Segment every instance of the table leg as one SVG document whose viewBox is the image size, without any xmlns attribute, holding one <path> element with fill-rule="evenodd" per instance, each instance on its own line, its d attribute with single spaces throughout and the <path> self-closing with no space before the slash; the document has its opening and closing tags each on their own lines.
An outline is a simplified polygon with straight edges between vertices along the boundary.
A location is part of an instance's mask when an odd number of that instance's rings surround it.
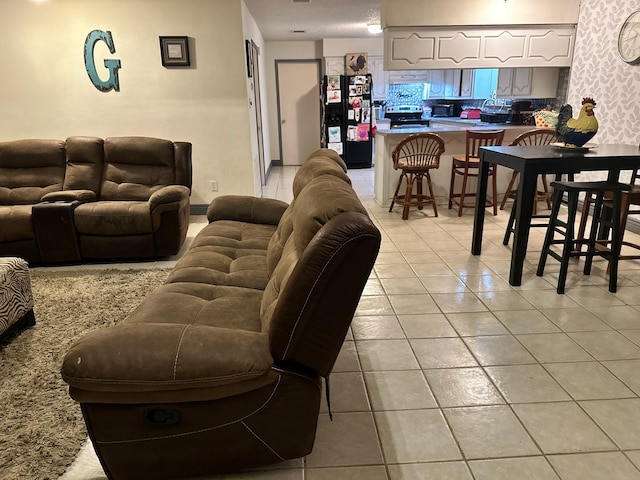
<svg viewBox="0 0 640 480">
<path fill-rule="evenodd" d="M 486 204 L 486 198 L 488 179 L 489 168 L 490 164 L 484 161 L 485 153 L 481 149 L 480 154 L 480 161 L 478 175 L 478 180 L 476 199 L 476 203 L 474 215 L 474 223 L 472 239 L 472 246 L 471 251 L 473 255 L 479 255 L 481 252 L 484 221 Z"/>
<path fill-rule="evenodd" d="M 518 188 L 516 207 L 516 219 L 511 259 L 511 263 L 509 279 L 509 283 L 514 286 L 519 286 L 522 282 L 523 265 L 525 259 L 533 209 L 535 193 L 537 186 L 537 173 L 528 173 L 523 170 L 520 174 L 520 180 Z"/>
</svg>

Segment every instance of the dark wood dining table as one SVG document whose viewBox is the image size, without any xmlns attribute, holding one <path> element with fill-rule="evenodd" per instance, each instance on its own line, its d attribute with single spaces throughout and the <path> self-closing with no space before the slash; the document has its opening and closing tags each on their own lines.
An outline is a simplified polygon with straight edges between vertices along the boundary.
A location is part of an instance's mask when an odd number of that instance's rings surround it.
<svg viewBox="0 0 640 480">
<path fill-rule="evenodd" d="M 481 254 L 485 212 L 485 205 L 488 180 L 489 164 L 495 164 L 518 171 L 520 177 L 517 194 L 515 228 L 512 247 L 509 283 L 514 286 L 521 285 L 523 269 L 532 217 L 534 198 L 539 174 L 566 174 L 590 171 L 608 171 L 608 180 L 617 181 L 622 170 L 632 170 L 640 168 L 640 150 L 638 145 L 618 144 L 602 144 L 586 150 L 571 149 L 548 145 L 542 146 L 515 146 L 481 147 L 478 182 L 471 252 L 475 255 Z"/>
</svg>

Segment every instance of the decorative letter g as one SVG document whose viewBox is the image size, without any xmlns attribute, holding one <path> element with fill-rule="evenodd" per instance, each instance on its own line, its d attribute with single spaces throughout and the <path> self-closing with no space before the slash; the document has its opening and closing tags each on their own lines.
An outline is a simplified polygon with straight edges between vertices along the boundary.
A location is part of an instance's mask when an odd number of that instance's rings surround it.
<svg viewBox="0 0 640 480">
<path fill-rule="evenodd" d="M 110 53 L 115 53 L 115 48 L 111 32 L 109 31 L 93 30 L 88 35 L 85 42 L 84 51 L 84 55 L 85 67 L 89 77 L 95 87 L 102 92 L 107 92 L 111 90 L 119 91 L 119 87 L 118 70 L 121 66 L 119 59 L 104 59 L 104 65 L 109 71 L 109 77 L 107 81 L 102 81 L 98 75 L 95 64 L 94 55 L 95 44 L 101 40 L 105 42 L 109 49 Z"/>
</svg>

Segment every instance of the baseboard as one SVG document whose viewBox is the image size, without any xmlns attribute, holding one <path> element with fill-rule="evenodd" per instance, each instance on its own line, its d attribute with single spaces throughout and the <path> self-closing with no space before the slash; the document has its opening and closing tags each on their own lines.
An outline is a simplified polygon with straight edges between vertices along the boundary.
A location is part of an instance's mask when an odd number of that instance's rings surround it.
<svg viewBox="0 0 640 480">
<path fill-rule="evenodd" d="M 207 204 L 192 204 L 190 207 L 190 214 L 193 215 L 206 215 L 207 210 L 208 206 Z"/>
</svg>

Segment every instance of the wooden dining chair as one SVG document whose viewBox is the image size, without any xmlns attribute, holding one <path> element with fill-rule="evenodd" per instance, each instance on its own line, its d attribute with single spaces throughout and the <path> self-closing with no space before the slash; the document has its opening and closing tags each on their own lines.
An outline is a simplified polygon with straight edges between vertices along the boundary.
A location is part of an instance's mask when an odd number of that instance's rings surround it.
<svg viewBox="0 0 640 480">
<path fill-rule="evenodd" d="M 395 204 L 403 205 L 402 219 L 408 219 L 410 207 L 417 207 L 420 211 L 426 205 L 432 204 L 435 216 L 438 216 L 437 208 L 430 175 L 430 170 L 439 168 L 441 155 L 445 150 L 444 140 L 436 134 L 430 133 L 419 133 L 408 136 L 398 143 L 392 153 L 393 166 L 395 170 L 402 170 L 389 209 L 391 213 Z M 406 183 L 404 194 L 399 194 L 403 179 Z M 423 188 L 425 181 L 428 193 L 424 192 Z"/>
<path fill-rule="evenodd" d="M 512 141 L 511 146 L 524 146 L 547 145 L 557 141 L 556 130 L 549 128 L 541 128 L 528 131 L 521 134 Z M 551 193 L 549 190 L 546 176 L 543 174 L 540 178 L 542 186 L 542 190 L 536 192 L 533 214 L 537 214 L 537 203 L 542 201 L 546 203 L 548 210 L 551 210 Z M 517 186 L 516 182 L 518 178 L 518 172 L 514 170 L 500 205 L 500 210 L 503 210 L 507 200 L 511 198 L 515 200 L 517 193 Z"/>
<path fill-rule="evenodd" d="M 468 192 L 468 182 L 469 178 L 477 178 L 480 161 L 479 154 L 479 148 L 485 146 L 500 146 L 503 140 L 505 131 L 503 128 L 498 130 L 466 130 L 466 148 L 464 157 L 454 155 L 452 158 L 452 164 L 448 208 L 451 210 L 454 204 L 458 206 L 458 216 L 461 216 L 464 208 L 475 208 L 475 201 L 473 204 L 465 203 L 465 198 L 470 197 L 476 197 L 476 191 Z M 497 193 L 496 164 L 490 164 L 489 169 L 489 176 L 492 177 L 492 200 L 484 202 L 486 207 L 493 207 L 493 214 L 497 216 Z M 459 192 L 455 193 L 455 180 L 457 176 L 462 176 L 462 184 Z"/>
</svg>

